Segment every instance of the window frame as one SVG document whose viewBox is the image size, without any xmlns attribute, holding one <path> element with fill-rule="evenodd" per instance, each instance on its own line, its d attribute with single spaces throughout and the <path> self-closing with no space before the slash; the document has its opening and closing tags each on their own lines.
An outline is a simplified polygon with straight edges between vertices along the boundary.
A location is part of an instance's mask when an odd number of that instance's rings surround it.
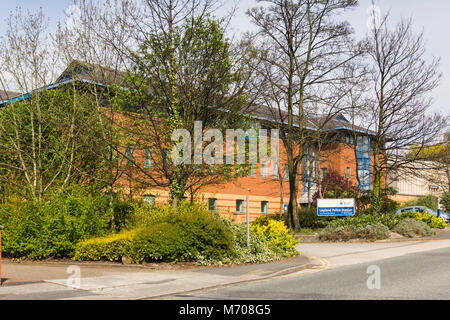
<svg viewBox="0 0 450 320">
<path fill-rule="evenodd" d="M 217 198 L 208 198 L 208 209 L 209 211 L 214 213 L 217 212 Z M 212 208 L 211 204 L 211 200 L 215 201 L 214 202 L 213 206 L 215 207 L 212 209 L 210 208 Z"/>
<path fill-rule="evenodd" d="M 268 211 L 269 201 L 261 201 L 261 214 L 268 214 Z M 265 205 L 265 211 L 264 208 L 264 203 Z"/>
<path fill-rule="evenodd" d="M 146 203 L 151 207 L 153 207 L 155 204 L 156 197 L 154 195 L 148 194 L 143 196 L 143 201 Z M 147 198 L 153 199 L 152 200 L 152 202 L 147 201 L 146 197 Z"/>
<path fill-rule="evenodd" d="M 245 213 L 244 212 L 244 200 L 242 199 L 236 199 L 236 213 L 241 214 Z M 240 210 L 238 207 L 238 203 L 242 204 L 239 206 L 243 209 Z"/>
</svg>

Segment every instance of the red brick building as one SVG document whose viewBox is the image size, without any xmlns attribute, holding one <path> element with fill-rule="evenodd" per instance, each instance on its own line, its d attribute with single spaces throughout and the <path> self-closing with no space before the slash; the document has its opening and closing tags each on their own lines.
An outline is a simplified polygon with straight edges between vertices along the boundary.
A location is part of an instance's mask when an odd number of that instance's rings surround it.
<svg viewBox="0 0 450 320">
<path fill-rule="evenodd" d="M 252 220 L 262 214 L 271 214 L 280 213 L 289 202 L 289 181 L 286 156 L 283 143 L 280 139 L 279 143 L 280 155 L 278 163 L 271 161 L 263 163 L 259 163 L 251 168 L 249 175 L 224 184 L 207 186 L 201 190 L 199 197 L 210 205 L 211 210 L 226 214 L 232 214 L 236 220 L 244 220 L 246 211 L 246 197 L 249 196 L 249 212 Z M 360 133 L 357 139 L 357 148 L 356 153 L 351 124 L 341 115 L 337 115 L 330 123 L 334 130 L 339 131 L 339 138 L 327 145 L 318 157 L 314 148 L 310 148 L 305 156 L 303 166 L 300 170 L 300 184 L 298 198 L 300 204 L 305 205 L 312 200 L 313 195 L 317 190 L 318 179 L 323 177 L 333 169 L 356 186 L 358 173 L 362 182 L 360 187 L 364 190 L 371 190 L 373 155 L 370 149 L 370 135 Z M 166 202 L 169 197 L 168 190 L 154 188 L 140 191 L 140 196 L 150 202 Z M 309 177 L 304 171 L 309 163 Z M 310 186 L 310 193 L 306 192 Z"/>
<path fill-rule="evenodd" d="M 372 136 L 366 129 L 354 126 L 341 114 L 337 114 L 330 118 L 320 117 L 309 120 L 313 123 L 324 124 L 320 129 L 333 133 L 331 138 L 325 141 L 319 155 L 316 146 L 308 147 L 303 160 L 303 165 L 300 171 L 299 203 L 304 205 L 312 201 L 312 197 L 317 190 L 318 179 L 325 176 L 327 172 L 334 170 L 344 177 L 353 184 L 357 185 L 357 174 L 361 183 L 360 188 L 364 190 L 370 190 L 372 185 L 373 159 L 370 144 Z M 224 214 L 234 215 L 237 220 L 245 219 L 246 204 L 245 200 L 249 195 L 249 211 L 252 219 L 262 214 L 269 214 L 280 213 L 289 202 L 289 179 L 287 171 L 287 160 L 283 142 L 279 139 L 279 160 L 259 163 L 251 168 L 248 176 L 239 178 L 234 181 L 217 185 L 210 185 L 201 189 L 197 197 L 208 203 L 211 210 Z M 150 203 L 159 203 L 166 202 L 169 197 L 168 188 L 141 188 L 132 192 L 135 197 L 140 197 Z M 75 62 L 59 78 L 53 87 L 69 83 L 75 79 L 70 71 L 79 73 L 77 79 L 85 83 L 94 83 L 93 78 L 89 76 L 85 66 L 78 66 Z M 124 150 L 124 154 L 134 154 L 135 161 L 140 161 L 144 167 L 150 168 L 156 159 L 145 151 L 130 145 Z M 271 118 L 266 107 L 259 107 L 252 115 L 256 123 L 263 127 L 269 128 L 271 123 L 285 120 Z M 133 185 L 124 177 L 120 182 L 121 187 L 126 189 Z M 5 96 L 2 92 L 2 100 L 11 99 L 10 95 Z"/>
</svg>

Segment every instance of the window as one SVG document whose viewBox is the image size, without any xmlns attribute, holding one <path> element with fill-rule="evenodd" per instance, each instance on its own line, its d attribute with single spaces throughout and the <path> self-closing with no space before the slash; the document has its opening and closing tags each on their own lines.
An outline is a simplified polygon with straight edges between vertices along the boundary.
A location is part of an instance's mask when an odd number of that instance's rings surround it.
<svg viewBox="0 0 450 320">
<path fill-rule="evenodd" d="M 149 147 L 145 149 L 145 167 L 149 168 L 150 166 L 151 168 L 151 161 L 152 163 L 151 156 L 151 148 Z"/>
<path fill-rule="evenodd" d="M 346 178 L 348 182 L 350 179 L 350 169 L 348 166 L 346 169 Z"/>
<path fill-rule="evenodd" d="M 215 198 L 209 198 L 208 201 L 208 205 L 209 211 L 214 212 L 216 212 L 217 206 L 217 199 Z"/>
<path fill-rule="evenodd" d="M 289 166 L 287 165 L 285 165 L 284 174 L 284 179 L 285 181 L 289 181 Z"/>
<path fill-rule="evenodd" d="M 364 152 L 369 152 L 370 150 L 370 138 L 367 136 L 358 136 L 357 139 L 357 151 Z"/>
<path fill-rule="evenodd" d="M 268 201 L 261 201 L 261 213 L 266 214 L 268 213 Z"/>
<path fill-rule="evenodd" d="M 322 180 L 324 180 L 327 174 L 328 169 L 326 168 L 322 168 Z"/>
<path fill-rule="evenodd" d="M 254 164 L 250 164 L 250 177 L 255 177 L 255 171 Z"/>
<path fill-rule="evenodd" d="M 351 135 L 346 135 L 345 138 L 345 143 L 351 145 L 355 144 L 354 143 L 354 137 Z"/>
<path fill-rule="evenodd" d="M 274 163 L 273 170 L 273 178 L 274 180 L 278 180 L 278 163 Z"/>
<path fill-rule="evenodd" d="M 127 163 L 131 163 L 129 162 L 134 161 L 134 146 L 129 145 L 127 146 L 126 147 L 126 153 Z"/>
<path fill-rule="evenodd" d="M 144 202 L 148 204 L 150 205 L 148 206 L 153 206 L 155 201 L 155 196 L 151 195 L 144 195 Z"/>
<path fill-rule="evenodd" d="M 357 162 L 357 173 L 359 180 L 359 186 L 362 190 L 366 191 L 371 189 L 371 159 L 369 158 L 365 158 L 364 154 L 359 153 L 358 155 Z"/>
<path fill-rule="evenodd" d="M 305 149 L 302 170 L 302 195 L 310 191 L 312 187 L 316 184 L 317 180 L 317 155 L 316 151 L 312 148 Z"/>
<path fill-rule="evenodd" d="M 264 178 L 265 180 L 266 176 L 266 163 L 264 162 L 262 162 L 261 172 L 262 178 Z"/>
<path fill-rule="evenodd" d="M 236 212 L 239 213 L 243 213 L 244 211 L 244 200 L 236 200 Z"/>
</svg>

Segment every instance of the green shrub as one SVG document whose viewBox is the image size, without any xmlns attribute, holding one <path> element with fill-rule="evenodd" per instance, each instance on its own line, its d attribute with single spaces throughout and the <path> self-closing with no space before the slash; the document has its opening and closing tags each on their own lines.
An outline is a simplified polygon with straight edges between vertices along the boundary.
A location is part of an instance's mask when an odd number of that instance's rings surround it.
<svg viewBox="0 0 450 320">
<path fill-rule="evenodd" d="M 379 214 L 384 214 L 389 215 L 394 213 L 400 207 L 399 203 L 391 199 L 390 196 L 396 195 L 397 191 L 393 188 L 388 187 L 381 190 L 381 199 L 380 197 L 381 210 Z M 358 203 L 358 213 L 361 214 L 371 214 L 369 215 L 377 214 L 372 204 L 373 200 L 373 195 L 371 191 L 363 191 L 360 196 Z"/>
<path fill-rule="evenodd" d="M 223 258 L 233 249 L 234 238 L 224 219 L 218 215 L 210 213 L 207 209 L 201 206 L 186 204 L 181 205 L 175 210 L 168 206 L 162 207 L 157 209 L 148 207 L 139 207 L 141 218 L 139 226 L 131 232 L 133 246 L 117 246 L 118 252 L 104 255 L 118 259 L 122 256 L 128 256 L 136 262 L 163 260 L 167 261 L 188 260 L 196 260 L 199 255 L 204 259 L 219 260 Z M 109 238 L 105 239 L 96 239 L 83 242 L 78 244 L 76 259 L 81 260 L 90 260 L 92 256 L 97 257 L 97 252 L 103 250 L 103 243 L 117 238 Z M 152 217 L 148 216 L 149 213 L 157 213 Z M 98 243 L 99 248 L 95 247 Z"/>
<path fill-rule="evenodd" d="M 328 223 L 331 226 L 335 226 L 335 227 L 339 226 L 343 227 L 352 226 L 361 227 L 365 227 L 369 225 L 374 225 L 379 223 L 385 226 L 389 229 L 393 229 L 400 220 L 399 216 L 387 215 L 373 215 L 366 214 L 362 215 L 359 215 L 351 217 L 345 217 L 336 219 Z"/>
<path fill-rule="evenodd" d="M 447 226 L 447 223 L 441 218 L 435 216 L 431 214 L 424 212 L 423 213 L 419 212 L 405 212 L 400 215 L 397 216 L 402 219 L 410 218 L 417 221 L 421 221 L 427 224 L 430 228 L 434 228 L 443 229 Z"/>
<path fill-rule="evenodd" d="M 447 192 L 444 192 L 441 199 L 441 203 L 443 207 L 445 212 L 450 212 L 450 191 L 445 191 Z"/>
<path fill-rule="evenodd" d="M 353 239 L 360 239 L 371 240 L 371 241 L 387 239 L 390 237 L 390 232 L 388 228 L 384 225 L 380 223 L 378 223 L 371 225 L 345 225 L 347 226 L 340 225 L 330 225 L 323 229 L 319 234 L 319 239 L 323 241 L 347 241 Z"/>
<path fill-rule="evenodd" d="M 130 201 L 131 200 L 123 201 L 115 199 L 113 203 L 113 208 L 115 223 L 116 231 L 121 231 L 126 229 L 128 225 L 130 225 L 134 220 L 136 202 Z"/>
<path fill-rule="evenodd" d="M 298 211 L 298 215 L 299 221 L 301 228 L 313 228 L 313 229 L 325 227 L 329 221 L 333 220 L 333 218 L 327 217 L 321 217 L 317 216 L 317 209 L 316 207 L 312 207 L 310 208 L 300 208 Z"/>
<path fill-rule="evenodd" d="M 435 211 L 437 211 L 438 207 L 438 198 L 433 195 L 426 195 L 424 196 L 420 196 L 417 200 L 413 200 L 406 202 L 403 206 L 403 207 L 416 206 L 423 206 L 431 209 Z"/>
<path fill-rule="evenodd" d="M 284 217 L 279 215 L 280 214 L 274 214 L 268 215 L 270 214 L 264 214 L 266 215 L 261 215 L 256 218 L 252 223 L 252 225 L 257 225 L 261 226 L 266 225 L 271 221 L 273 220 L 276 221 L 284 221 Z"/>
<path fill-rule="evenodd" d="M 131 226 L 135 229 L 104 238 L 92 239 L 78 243 L 74 259 L 79 260 L 101 260 L 120 261 L 121 257 L 126 256 L 138 263 L 145 261 L 196 261 L 203 264 L 220 263 L 231 263 L 264 262 L 291 256 L 298 254 L 295 248 L 296 242 L 282 221 L 278 221 L 269 217 L 259 219 L 251 225 L 250 241 L 251 247 L 246 246 L 246 228 L 245 224 L 238 226 L 216 214 L 211 214 L 206 207 L 184 203 L 174 210 L 169 206 L 159 207 L 137 206 L 136 218 Z"/>
<path fill-rule="evenodd" d="M 77 242 L 95 236 L 104 236 L 108 234 L 109 215 L 107 213 L 107 203 L 101 194 L 92 190 L 78 186 L 72 186 L 63 192 L 50 195 L 48 199 L 40 203 L 32 200 L 15 199 L 10 202 L 0 206 L 0 224 L 4 225 L 3 238 L 3 253 L 8 256 L 16 258 L 23 258 L 42 259 L 48 257 L 72 257 Z"/>
<path fill-rule="evenodd" d="M 245 224 L 237 225 L 227 221 L 228 225 L 234 236 L 235 241 L 233 247 L 228 256 L 218 263 L 234 263 L 238 264 L 243 263 L 261 263 L 280 259 L 297 255 L 299 253 L 294 249 L 284 250 L 281 248 L 276 249 L 269 239 L 272 237 L 266 234 L 254 231 L 255 232 L 250 232 L 250 246 L 247 248 L 247 232 Z M 210 263 L 211 261 L 206 260 L 201 263 Z"/>
<path fill-rule="evenodd" d="M 429 227 L 426 223 L 409 218 L 405 218 L 398 223 L 394 230 L 396 232 L 406 237 L 410 237 L 411 238 L 417 235 L 418 236 L 423 237 L 430 236 L 435 234 L 435 231 Z"/>
</svg>

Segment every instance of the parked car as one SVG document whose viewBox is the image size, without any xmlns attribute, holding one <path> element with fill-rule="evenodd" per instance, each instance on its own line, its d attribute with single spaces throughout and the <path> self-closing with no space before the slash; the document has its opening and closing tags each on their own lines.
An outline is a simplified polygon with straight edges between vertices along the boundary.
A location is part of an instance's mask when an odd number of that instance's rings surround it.
<svg viewBox="0 0 450 320">
<path fill-rule="evenodd" d="M 440 217 L 448 224 L 450 224 L 450 212 L 441 212 L 439 216 Z"/>
<path fill-rule="evenodd" d="M 445 212 L 442 212 L 438 215 L 439 214 L 435 211 L 423 206 L 412 206 L 403 208 L 397 210 L 394 214 L 395 215 L 401 214 L 407 212 L 421 212 L 421 213 L 425 212 L 435 216 L 438 217 L 442 218 L 446 223 L 450 223 L 450 214 Z"/>
</svg>

